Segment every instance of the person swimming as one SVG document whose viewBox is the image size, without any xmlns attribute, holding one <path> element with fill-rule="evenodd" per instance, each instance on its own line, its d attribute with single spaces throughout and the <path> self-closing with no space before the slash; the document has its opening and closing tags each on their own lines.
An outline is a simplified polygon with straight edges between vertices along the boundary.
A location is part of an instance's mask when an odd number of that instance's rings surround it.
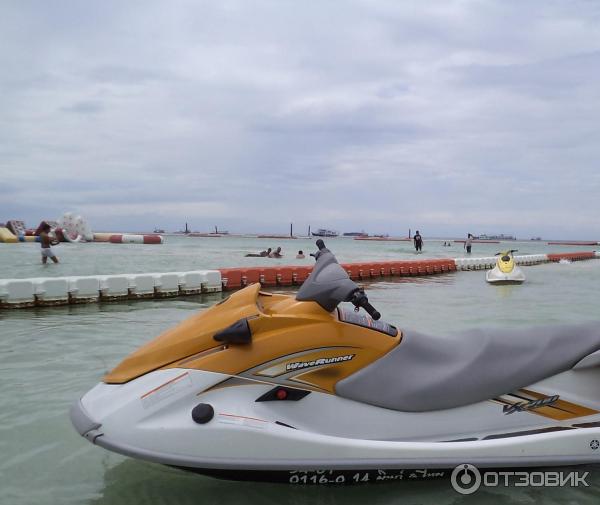
<svg viewBox="0 0 600 505">
<path fill-rule="evenodd" d="M 281 253 L 281 247 L 277 247 L 277 249 L 269 254 L 269 257 L 272 258 L 279 258 L 283 256 Z"/>
<path fill-rule="evenodd" d="M 266 249 L 268 250 L 264 250 L 259 253 L 249 253 L 244 256 L 246 257 L 270 257 L 272 249 L 270 248 Z"/>
<path fill-rule="evenodd" d="M 304 259 L 305 257 L 305 256 L 302 250 L 299 250 L 296 256 L 296 259 Z"/>
</svg>

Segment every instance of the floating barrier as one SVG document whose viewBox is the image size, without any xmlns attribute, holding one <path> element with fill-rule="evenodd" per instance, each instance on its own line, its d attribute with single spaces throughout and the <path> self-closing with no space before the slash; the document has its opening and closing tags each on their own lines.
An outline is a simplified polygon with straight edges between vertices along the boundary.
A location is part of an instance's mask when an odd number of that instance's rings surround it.
<svg viewBox="0 0 600 505">
<path fill-rule="evenodd" d="M 363 263 L 345 263 L 341 264 L 352 280 L 376 280 L 387 277 L 396 276 L 406 277 L 441 274 L 455 271 L 486 270 L 495 267 L 497 256 L 473 258 L 440 259 L 406 260 Z M 233 290 L 242 288 L 250 284 L 258 282 L 266 286 L 280 286 L 301 285 L 312 271 L 312 267 L 284 266 L 282 267 L 245 267 L 220 269 L 224 290 Z M 515 257 L 515 261 L 518 265 L 525 266 L 536 265 L 562 259 L 578 260 L 589 259 L 600 256 L 600 252 L 576 252 L 572 253 L 520 255 Z"/>
<path fill-rule="evenodd" d="M 126 299 L 129 297 L 129 280 L 127 276 L 121 275 L 108 275 L 99 278 L 99 287 L 100 299 L 112 301 Z"/>
<path fill-rule="evenodd" d="M 5 307 L 17 308 L 30 307 L 35 305 L 35 283 L 36 279 L 25 279 L 21 280 L 8 280 L 0 281 L 0 306 Z"/>
<path fill-rule="evenodd" d="M 143 235 L 143 243 L 146 244 L 161 244 L 165 241 L 161 235 L 150 234 L 148 235 Z"/>
<path fill-rule="evenodd" d="M 359 263 L 345 263 L 341 264 L 352 280 L 377 280 L 383 277 L 396 276 L 410 276 L 440 274 L 457 270 L 455 259 L 425 259 L 418 261 L 394 261 Z M 312 271 L 312 267 L 306 266 L 283 266 L 279 267 L 248 267 L 220 269 L 223 282 L 223 290 L 233 290 L 241 288 L 253 283 L 259 282 L 265 286 L 282 286 L 301 285 Z"/>
<path fill-rule="evenodd" d="M 110 237 L 114 234 L 109 233 L 93 233 L 93 241 L 96 242 L 110 242 Z"/>
<path fill-rule="evenodd" d="M 34 280 L 34 300 L 39 305 L 59 305 L 69 303 L 69 280 L 66 278 L 39 278 Z"/>
<path fill-rule="evenodd" d="M 122 243 L 145 244 L 162 244 L 164 240 L 161 235 L 150 234 L 146 235 L 134 234 L 94 234 L 94 240 L 98 241 L 114 243 Z M 104 240 L 104 236 L 102 238 L 102 240 L 96 240 L 96 235 L 104 235 L 108 235 L 108 240 Z"/>
<path fill-rule="evenodd" d="M 271 267 L 246 267 L 180 272 L 68 277 L 62 278 L 8 279 L 0 280 L 0 307 L 16 308 L 43 305 L 56 305 L 145 298 L 163 298 L 238 289 L 259 282 L 265 286 L 299 286 L 306 280 L 312 270 L 312 266 L 275 266 Z M 495 267 L 497 256 L 477 258 L 456 258 L 388 261 L 341 264 L 351 278 L 358 281 L 376 281 L 390 276 L 403 277 L 434 275 L 457 271 L 489 269 Z M 523 255 L 514 257 L 518 265 L 532 265 L 563 260 L 575 261 L 600 258 L 600 251 Z"/>
<path fill-rule="evenodd" d="M 4 279 L 0 280 L 0 308 L 18 308 L 38 306 L 73 304 L 144 298 L 160 298 L 201 293 L 218 292 L 222 290 L 222 280 L 220 271 L 200 271 L 138 274 L 60 277 L 50 278 Z"/>
<path fill-rule="evenodd" d="M 75 277 L 69 277 L 68 281 L 69 303 L 89 303 L 98 301 L 100 297 L 100 279 L 96 276 L 79 276 Z"/>
<path fill-rule="evenodd" d="M 593 251 L 586 252 L 564 253 L 547 254 L 549 261 L 558 262 L 563 259 L 574 261 L 586 260 L 590 259 L 595 258 L 597 253 Z"/>
<path fill-rule="evenodd" d="M 557 241 L 555 242 L 547 242 L 548 245 L 567 245 L 586 246 L 595 246 L 600 245 L 600 242 L 592 241 Z"/>
</svg>

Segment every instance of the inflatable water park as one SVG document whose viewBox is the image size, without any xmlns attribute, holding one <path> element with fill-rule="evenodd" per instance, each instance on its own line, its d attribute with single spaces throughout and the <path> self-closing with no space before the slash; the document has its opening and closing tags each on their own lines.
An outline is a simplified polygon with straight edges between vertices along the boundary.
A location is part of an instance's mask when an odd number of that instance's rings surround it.
<svg viewBox="0 0 600 505">
<path fill-rule="evenodd" d="M 79 215 L 75 215 L 71 212 L 66 212 L 57 220 L 43 219 L 36 228 L 28 228 L 22 220 L 9 220 L 4 224 L 0 223 L 0 243 L 39 242 L 41 229 L 45 224 L 49 225 L 51 238 L 59 242 L 69 242 L 73 243 L 84 242 L 134 243 L 139 244 L 162 244 L 164 240 L 162 235 L 156 234 L 142 234 L 104 233 L 93 232 L 87 220 Z"/>
</svg>

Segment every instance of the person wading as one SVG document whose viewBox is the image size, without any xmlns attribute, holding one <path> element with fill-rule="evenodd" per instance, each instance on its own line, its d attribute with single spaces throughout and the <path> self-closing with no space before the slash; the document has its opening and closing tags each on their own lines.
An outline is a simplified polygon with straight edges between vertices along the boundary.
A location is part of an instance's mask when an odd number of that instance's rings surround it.
<svg viewBox="0 0 600 505">
<path fill-rule="evenodd" d="M 55 263 L 60 263 L 52 248 L 52 245 L 59 243 L 56 241 L 51 239 L 49 235 L 51 228 L 49 224 L 45 223 L 41 227 L 40 237 L 41 249 L 42 263 L 45 264 L 47 263 L 47 259 L 50 258 Z"/>
<path fill-rule="evenodd" d="M 419 232 L 419 230 L 416 230 L 416 232 L 413 238 L 414 242 L 414 245 L 416 252 L 421 252 L 422 250 L 423 239 Z"/>
</svg>

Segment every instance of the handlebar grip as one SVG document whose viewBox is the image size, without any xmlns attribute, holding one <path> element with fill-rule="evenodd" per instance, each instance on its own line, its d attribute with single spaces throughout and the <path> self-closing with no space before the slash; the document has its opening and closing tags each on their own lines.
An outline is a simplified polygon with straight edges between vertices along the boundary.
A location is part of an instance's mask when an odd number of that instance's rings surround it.
<svg viewBox="0 0 600 505">
<path fill-rule="evenodd" d="M 374 319 L 372 320 L 379 320 L 381 317 L 381 315 L 370 303 L 366 302 L 363 306 L 363 307 L 368 314 Z"/>
<path fill-rule="evenodd" d="M 355 306 L 357 309 L 361 307 L 375 320 L 380 320 L 381 315 L 368 301 L 368 299 L 363 290 L 357 289 L 353 294 L 350 300 Z"/>
</svg>

